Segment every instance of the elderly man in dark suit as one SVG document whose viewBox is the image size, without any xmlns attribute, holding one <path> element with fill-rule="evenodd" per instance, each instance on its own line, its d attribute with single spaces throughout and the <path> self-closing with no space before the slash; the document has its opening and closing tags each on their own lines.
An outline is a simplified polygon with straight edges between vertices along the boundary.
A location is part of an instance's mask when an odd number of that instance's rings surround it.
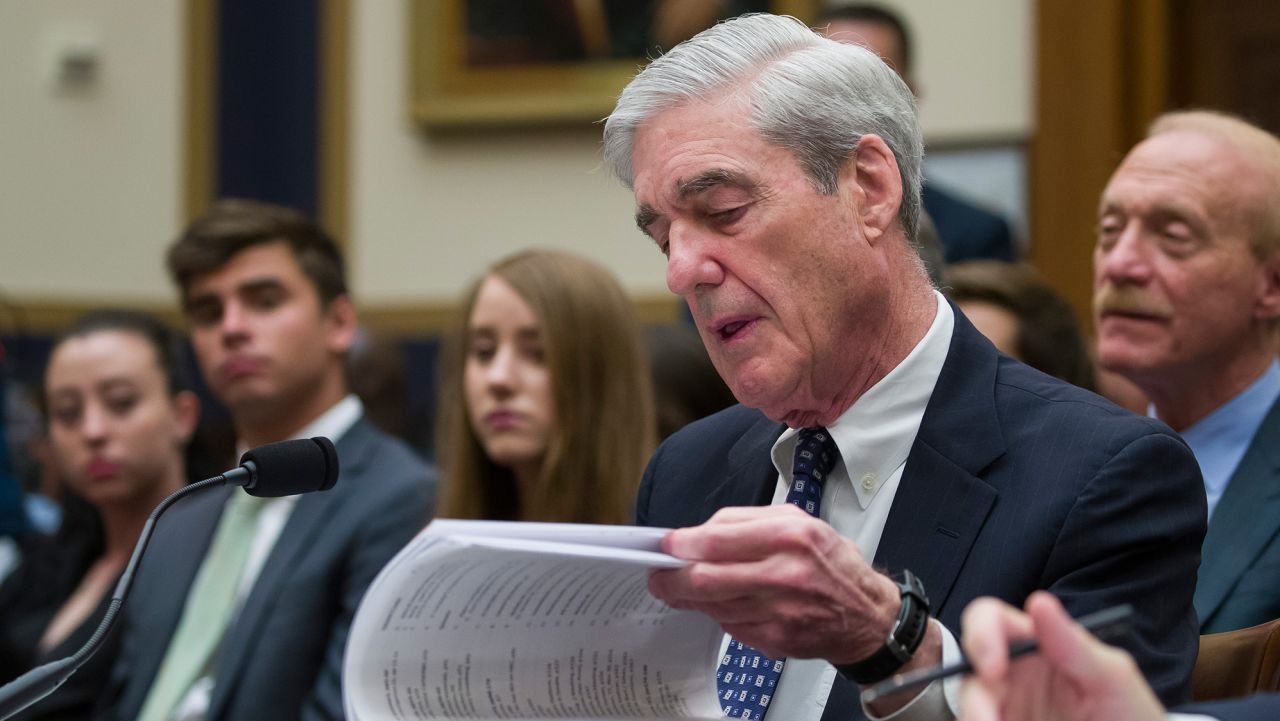
<svg viewBox="0 0 1280 721">
<path fill-rule="evenodd" d="M 1198 642 L 1191 599 L 1205 517 L 1198 470 L 1188 448 L 1167 428 L 1001 356 L 930 284 L 912 247 L 920 210 L 920 131 L 910 90 L 888 66 L 864 48 L 823 38 L 793 19 L 754 14 L 719 25 L 679 45 L 646 67 L 624 90 L 605 127 L 605 160 L 635 194 L 637 223 L 667 257 L 667 286 L 686 299 L 716 368 L 742 403 L 672 435 L 654 455 L 637 498 L 639 522 L 680 528 L 664 538 L 664 548 L 690 564 L 652 575 L 651 591 L 674 606 L 706 611 L 729 633 L 719 675 L 719 697 L 731 717 L 803 720 L 860 718 L 902 711 L 900 718 L 951 718 L 957 703 L 953 689 L 938 683 L 909 698 L 886 698 L 863 710 L 856 699 L 858 685 L 960 656 L 956 638 L 961 608 L 982 593 L 1020 602 L 1037 587 L 1053 590 L 1078 614 L 1126 601 L 1137 608 L 1139 621 L 1128 646 L 1159 693 L 1168 700 L 1184 697 Z"/>
<path fill-rule="evenodd" d="M 379 432 L 366 420 L 359 400 L 347 390 L 344 359 L 357 327 L 338 247 L 316 225 L 292 210 L 250 201 L 222 201 L 193 223 L 169 251 L 169 268 L 180 288 L 199 366 L 210 389 L 229 409 L 242 448 L 295 437 L 326 436 L 335 441 L 342 472 L 333 490 L 296 497 L 257 500 L 242 493 L 207 494 L 175 506 L 160 523 L 127 608 L 122 649 L 101 718 L 158 721 L 254 719 L 342 719 L 340 671 L 348 630 L 358 604 L 377 572 L 428 520 L 434 491 L 434 473 L 403 444 Z"/>
<path fill-rule="evenodd" d="M 1280 618 L 1280 371 L 1274 333 L 1280 313 L 1280 139 L 1237 118 L 1204 111 L 1170 113 L 1156 120 L 1147 139 L 1134 148 L 1115 172 L 1101 198 L 1095 254 L 1095 314 L 1100 365 L 1128 378 L 1151 399 L 1156 416 L 1180 433 L 1193 450 L 1203 472 L 1210 518 L 1194 601 L 1203 634 L 1233 630 Z"/>
</svg>

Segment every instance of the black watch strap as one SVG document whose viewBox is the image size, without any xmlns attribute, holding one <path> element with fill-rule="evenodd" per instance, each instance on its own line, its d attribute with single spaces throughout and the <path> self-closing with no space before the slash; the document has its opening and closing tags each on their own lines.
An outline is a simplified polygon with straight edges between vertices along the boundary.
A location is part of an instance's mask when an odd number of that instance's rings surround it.
<svg viewBox="0 0 1280 721">
<path fill-rule="evenodd" d="M 927 629 L 929 616 L 929 602 L 922 583 L 911 571 L 903 570 L 903 579 L 899 584 L 902 603 L 896 621 L 891 629 L 885 644 L 868 658 L 851 664 L 835 666 L 841 674 L 860 685 L 867 685 L 885 679 L 909 662 L 924 638 Z"/>
</svg>

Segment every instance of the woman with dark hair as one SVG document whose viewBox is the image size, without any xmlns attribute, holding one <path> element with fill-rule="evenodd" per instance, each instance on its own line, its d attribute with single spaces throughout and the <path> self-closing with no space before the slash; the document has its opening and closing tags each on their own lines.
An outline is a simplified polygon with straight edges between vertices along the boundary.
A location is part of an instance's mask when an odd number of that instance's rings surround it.
<svg viewBox="0 0 1280 721">
<path fill-rule="evenodd" d="M 640 334 L 630 302 L 610 272 L 582 258 L 556 251 L 526 251 L 498 262 L 466 292 L 453 336 L 446 343 L 442 373 L 438 450 L 444 477 L 439 517 L 605 523 L 629 523 L 635 491 L 654 443 L 653 399 Z"/>
<path fill-rule="evenodd" d="M 163 325 L 147 316 L 125 311 L 99 311 L 82 317 L 55 343 L 44 375 L 43 392 L 52 462 L 68 493 L 64 518 L 56 537 L 31 540 L 21 566 L 0 587 L 0 684 L 35 666 L 72 654 L 88 640 L 100 622 L 146 518 L 158 502 L 187 483 L 183 451 L 198 419 L 198 401 L 184 384 L 176 341 Z M 117 634 L 112 633 L 97 654 L 56 692 L 14 718 L 25 719 L 88 719 L 105 682 L 116 651 Z"/>
</svg>

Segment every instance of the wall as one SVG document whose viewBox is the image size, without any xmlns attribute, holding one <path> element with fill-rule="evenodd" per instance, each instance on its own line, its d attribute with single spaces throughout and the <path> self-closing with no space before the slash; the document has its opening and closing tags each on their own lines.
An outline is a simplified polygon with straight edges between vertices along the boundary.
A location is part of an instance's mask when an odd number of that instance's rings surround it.
<svg viewBox="0 0 1280 721">
<path fill-rule="evenodd" d="M 164 0 L 0 0 L 0 191 L 0 215 L 6 222 L 0 249 L 0 292 L 25 301 L 170 303 L 173 297 L 160 265 L 161 250 L 180 228 L 183 186 L 182 87 L 186 56 L 181 3 Z M 599 167 L 599 129 L 427 136 L 412 125 L 406 112 L 407 0 L 350 0 L 350 120 L 347 236 L 356 295 L 366 307 L 448 302 L 491 260 L 527 245 L 557 246 L 592 256 L 612 268 L 638 297 L 665 297 L 662 258 L 633 227 L 631 196 Z M 1031 0 L 968 0 L 964 3 L 896 0 L 918 35 L 923 119 L 933 152 L 977 139 L 1020 142 L 1030 133 Z M 49 49 L 59 34 L 95 38 L 101 57 L 99 81 L 85 93 L 55 93 L 47 72 Z"/>
<path fill-rule="evenodd" d="M 181 207 L 181 81 L 183 69 L 181 3 L 164 0 L 101 1 L 97 0 L 0 0 L 0 177 L 0 216 L 4 223 L 0 245 L 0 292 L 18 299 L 116 299 L 134 301 L 166 301 L 173 296 L 160 262 L 160 251 L 178 229 Z M 52 71 L 56 50 L 74 47 L 97 48 L 99 63 L 97 81 L 81 89 L 59 88 Z"/>
<path fill-rule="evenodd" d="M 931 144 L 947 145 L 958 142 L 1025 139 L 1033 129 L 1034 27 L 1034 3 L 1030 0 L 965 0 L 961 2 L 939 2 L 935 0 L 884 0 L 885 5 L 897 9 L 906 19 L 913 32 L 916 44 L 916 63 L 922 125 Z"/>
<path fill-rule="evenodd" d="M 632 197 L 599 167 L 599 127 L 570 131 L 496 131 L 460 136 L 426 135 L 412 125 L 406 112 L 407 56 L 404 2 L 353 3 L 350 234 L 354 244 L 355 286 L 365 302 L 448 301 L 491 260 L 526 245 L 550 245 L 579 252 L 606 263 L 639 296 L 660 296 L 665 293 L 662 259 L 632 225 Z M 922 119 L 931 144 L 965 143 L 975 140 L 1019 143 L 1030 133 L 1031 0 L 973 0 L 963 3 L 940 3 L 929 0 L 899 0 L 891 3 L 905 15 L 916 33 L 923 93 Z M 1020 193 L 1003 205 L 1016 213 L 1024 202 Z M 983 186 L 1004 191 L 1006 180 L 992 177 Z M 948 164 L 953 176 L 965 172 L 964 159 Z M 1009 165 L 973 165 L 1002 171 Z"/>
<path fill-rule="evenodd" d="M 599 128 L 589 127 L 574 131 L 492 131 L 474 135 L 427 136 L 411 125 L 406 108 L 407 60 L 404 3 L 370 2 L 353 4 L 352 142 L 351 231 L 355 249 L 355 286 L 365 301 L 417 299 L 450 300 L 488 263 L 516 249 L 531 245 L 554 246 L 582 253 L 606 264 L 636 293 L 651 295 L 665 292 L 661 255 L 634 229 L 631 195 L 599 166 Z"/>
</svg>

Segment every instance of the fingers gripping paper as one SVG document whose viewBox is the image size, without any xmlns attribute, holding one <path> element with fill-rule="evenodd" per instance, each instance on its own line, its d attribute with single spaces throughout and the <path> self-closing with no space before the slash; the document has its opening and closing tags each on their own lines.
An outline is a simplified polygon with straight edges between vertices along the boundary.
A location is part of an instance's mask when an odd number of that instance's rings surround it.
<svg viewBox="0 0 1280 721">
<path fill-rule="evenodd" d="M 715 670 L 722 632 L 707 615 L 671 609 L 647 593 L 648 569 L 676 567 L 684 563 L 657 551 L 662 529 L 554 524 L 435 521 L 388 564 L 369 589 L 356 615 L 344 660 L 344 693 L 348 718 L 360 721 L 462 719 L 717 719 L 721 716 L 715 693 Z"/>
</svg>

